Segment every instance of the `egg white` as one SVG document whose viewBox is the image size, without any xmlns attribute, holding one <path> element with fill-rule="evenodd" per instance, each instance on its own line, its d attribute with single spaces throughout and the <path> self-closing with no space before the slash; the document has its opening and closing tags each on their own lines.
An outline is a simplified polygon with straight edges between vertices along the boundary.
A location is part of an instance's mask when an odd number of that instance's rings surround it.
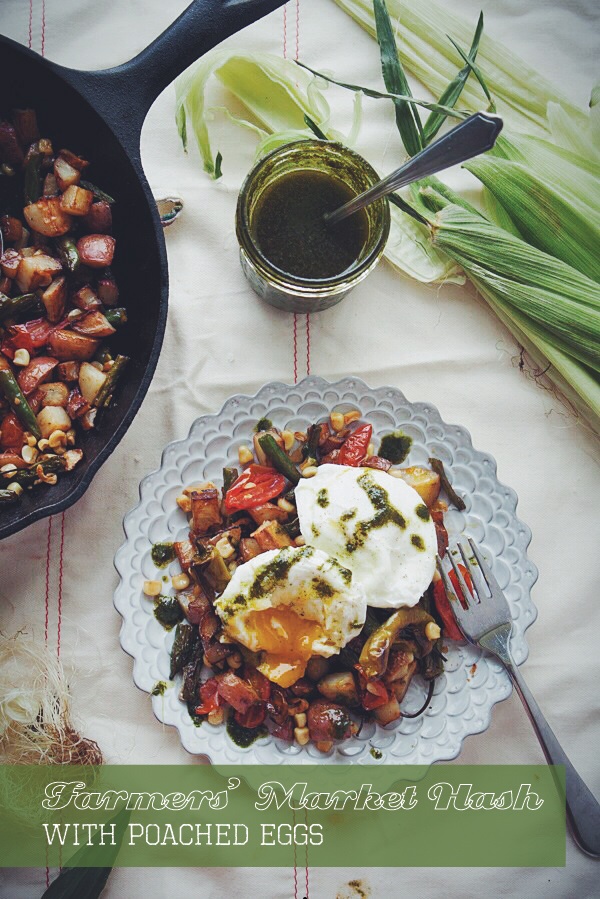
<svg viewBox="0 0 600 899">
<path fill-rule="evenodd" d="M 238 566 L 224 592 L 215 601 L 215 610 L 221 619 L 227 635 L 256 653 L 262 649 L 256 634 L 247 624 L 248 613 L 286 605 L 300 617 L 318 623 L 320 633 L 312 643 L 312 654 L 326 657 L 334 655 L 362 630 L 366 615 L 366 596 L 361 586 L 355 583 L 352 574 L 324 552 L 308 545 L 268 551 Z"/>
<path fill-rule="evenodd" d="M 369 606 L 384 608 L 396 608 L 415 605 L 430 584 L 434 573 L 437 544 L 435 526 L 419 494 L 405 482 L 381 470 L 327 464 L 319 466 L 316 476 L 301 480 L 295 489 L 300 528 L 306 543 L 327 553 L 353 572 L 355 582 L 363 586 Z M 389 520 L 377 525 L 376 518 L 381 509 L 390 510 Z"/>
</svg>

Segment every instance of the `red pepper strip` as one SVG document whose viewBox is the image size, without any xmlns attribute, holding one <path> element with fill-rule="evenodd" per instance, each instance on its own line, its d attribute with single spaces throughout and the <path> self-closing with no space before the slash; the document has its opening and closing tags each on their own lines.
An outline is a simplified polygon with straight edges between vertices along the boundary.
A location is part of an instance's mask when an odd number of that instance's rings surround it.
<svg viewBox="0 0 600 899">
<path fill-rule="evenodd" d="M 254 728 L 260 725 L 264 722 L 266 715 L 266 709 L 264 703 L 258 702 L 250 706 L 248 710 L 244 713 L 238 712 L 239 711 L 234 712 L 234 719 L 240 726 L 248 728 Z"/>
<path fill-rule="evenodd" d="M 195 714 L 200 715 L 206 715 L 212 711 L 216 710 L 219 706 L 218 683 L 215 678 L 211 678 L 201 685 L 199 692 L 202 703 L 195 708 Z"/>
<path fill-rule="evenodd" d="M 367 451 L 372 437 L 372 426 L 368 423 L 360 426 L 350 434 L 340 449 L 335 464 L 340 464 L 354 467 L 358 467 L 367 455 Z"/>
<path fill-rule="evenodd" d="M 236 511 L 253 508 L 268 501 L 281 493 L 286 483 L 286 478 L 271 467 L 263 466 L 252 463 L 244 471 L 234 482 L 226 494 L 224 502 L 225 511 L 229 514 Z"/>
<path fill-rule="evenodd" d="M 382 706 L 389 701 L 389 696 L 386 686 L 380 681 L 375 681 L 371 680 L 368 684 L 362 697 L 362 705 L 365 710 L 372 710 Z"/>
<path fill-rule="evenodd" d="M 268 701 L 271 696 L 271 690 L 272 684 L 261 672 L 254 668 L 246 667 L 246 678 L 250 683 L 261 701 Z"/>
<path fill-rule="evenodd" d="M 464 638 L 455 620 L 442 580 L 440 578 L 433 586 L 433 596 L 437 611 L 443 623 L 443 628 L 446 636 L 450 639 L 464 642 Z M 461 572 L 472 595 L 473 593 L 472 581 L 469 571 L 459 562 L 458 567 Z M 449 574 L 450 580 L 458 598 L 460 599 L 462 592 L 456 576 L 452 569 Z"/>
</svg>

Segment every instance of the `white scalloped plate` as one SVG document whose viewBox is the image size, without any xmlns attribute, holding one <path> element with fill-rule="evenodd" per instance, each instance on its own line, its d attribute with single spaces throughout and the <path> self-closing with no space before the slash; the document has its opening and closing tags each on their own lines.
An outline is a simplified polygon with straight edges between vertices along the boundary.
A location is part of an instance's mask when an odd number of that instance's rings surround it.
<svg viewBox="0 0 600 899">
<path fill-rule="evenodd" d="M 531 532 L 516 516 L 517 494 L 497 480 L 495 459 L 474 449 L 466 429 L 443 422 L 436 408 L 426 403 L 409 403 L 399 390 L 387 387 L 372 389 L 353 376 L 334 383 L 310 376 L 294 386 L 269 382 L 255 397 L 240 395 L 230 398 L 219 413 L 196 419 L 186 439 L 167 445 L 160 466 L 140 483 L 140 503 L 124 517 L 125 541 L 114 558 L 120 581 L 113 601 L 123 620 L 120 635 L 121 647 L 134 658 L 133 679 L 140 690 L 150 693 L 157 681 L 168 681 L 170 649 L 173 639 L 154 618 L 152 605 L 142 594 L 142 581 L 162 576 L 151 562 L 151 547 L 156 541 L 184 539 L 188 533 L 187 519 L 174 502 L 183 484 L 208 479 L 220 483 L 224 465 L 237 465 L 237 446 L 247 443 L 257 421 L 266 415 L 276 427 L 303 430 L 334 410 L 360 409 L 361 417 L 373 425 L 375 443 L 384 435 L 398 428 L 413 439 L 408 464 L 425 466 L 430 455 L 441 459 L 455 488 L 465 499 L 466 511 L 451 510 L 444 516 L 451 543 L 459 536 L 471 536 L 481 547 L 509 601 L 514 622 L 512 649 L 517 664 L 526 660 L 528 649 L 524 634 L 537 615 L 529 593 L 538 573 L 526 555 Z M 152 697 L 154 714 L 161 722 L 178 728 L 184 748 L 193 754 L 205 754 L 215 763 L 388 763 L 425 764 L 457 757 L 466 736 L 483 731 L 489 726 L 492 706 L 510 695 L 511 683 L 501 664 L 472 646 L 449 642 L 445 672 L 438 678 L 430 708 L 418 719 L 401 719 L 384 728 L 371 722 L 364 725 L 360 735 L 335 747 L 328 755 L 267 736 L 242 749 L 229 738 L 224 725 L 195 727 L 179 697 L 180 678 L 169 685 L 163 696 Z M 406 711 L 415 711 L 422 703 L 425 693 L 423 682 L 415 678 L 402 705 Z"/>
</svg>

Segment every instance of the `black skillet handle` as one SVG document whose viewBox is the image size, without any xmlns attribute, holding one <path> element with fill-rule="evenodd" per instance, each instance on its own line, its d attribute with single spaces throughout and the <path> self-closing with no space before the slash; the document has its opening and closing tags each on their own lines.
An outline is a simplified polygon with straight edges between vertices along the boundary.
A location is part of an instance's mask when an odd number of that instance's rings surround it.
<svg viewBox="0 0 600 899">
<path fill-rule="evenodd" d="M 287 0 L 195 0 L 171 25 L 144 50 L 130 61 L 111 69 L 90 72 L 61 69 L 61 75 L 72 84 L 88 99 L 107 122 L 132 156 L 139 157 L 139 141 L 143 122 L 149 108 L 161 92 L 192 63 L 223 40 L 284 4 Z"/>
</svg>

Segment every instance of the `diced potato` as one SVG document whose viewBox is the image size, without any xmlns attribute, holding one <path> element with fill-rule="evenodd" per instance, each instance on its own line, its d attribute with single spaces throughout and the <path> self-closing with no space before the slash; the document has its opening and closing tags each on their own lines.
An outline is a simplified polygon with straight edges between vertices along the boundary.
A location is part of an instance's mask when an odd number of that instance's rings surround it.
<svg viewBox="0 0 600 899">
<path fill-rule="evenodd" d="M 79 374 L 79 387 L 82 395 L 87 402 L 91 405 L 107 377 L 105 373 L 99 370 L 88 362 L 85 361 L 81 363 Z"/>
<path fill-rule="evenodd" d="M 43 293 L 41 297 L 43 303 L 45 307 L 48 319 L 52 324 L 58 323 L 62 318 L 65 311 L 66 297 L 67 293 L 66 280 L 64 275 L 54 279 L 50 285 Z"/>
<path fill-rule="evenodd" d="M 42 395 L 41 402 L 42 407 L 53 406 L 59 406 L 65 408 L 67 404 L 69 392 L 67 385 L 61 382 L 48 382 L 40 385 L 38 389 Z"/>
<path fill-rule="evenodd" d="M 93 201 L 93 193 L 72 183 L 62 195 L 60 201 L 62 209 L 67 213 L 74 216 L 84 216 L 88 213 Z"/>
<path fill-rule="evenodd" d="M 54 431 L 59 430 L 66 432 L 71 428 L 71 420 L 65 410 L 59 406 L 45 406 L 38 414 L 36 418 L 43 438 L 49 438 Z"/>
<path fill-rule="evenodd" d="M 48 340 L 48 345 L 53 356 L 60 361 L 87 361 L 92 359 L 99 345 L 99 341 L 92 338 L 77 334 L 71 331 L 63 330 L 57 330 L 52 333 Z"/>
<path fill-rule="evenodd" d="M 317 686 L 319 693 L 327 699 L 337 702 L 348 704 L 358 703 L 358 697 L 354 675 L 348 671 L 343 671 L 325 675 L 318 683 Z"/>
<path fill-rule="evenodd" d="M 3 276 L 13 280 L 16 276 L 22 257 L 21 253 L 14 249 L 6 249 L 0 258 L 0 269 Z"/>
<path fill-rule="evenodd" d="M 74 168 L 81 171 L 89 165 L 89 162 L 75 154 L 71 151 L 67 149 L 61 149 L 59 152 L 59 156 Z"/>
<path fill-rule="evenodd" d="M 60 155 L 55 161 L 54 166 L 54 174 L 56 178 L 58 186 L 61 191 L 65 191 L 69 186 L 78 184 L 81 177 L 81 172 Z"/>
<path fill-rule="evenodd" d="M 72 222 L 71 217 L 62 209 L 60 197 L 43 197 L 36 202 L 25 207 L 23 213 L 29 227 L 36 232 L 47 237 L 55 237 L 63 235 L 69 231 Z"/>
<path fill-rule="evenodd" d="M 384 726 L 401 717 L 401 713 L 398 700 L 394 697 L 392 699 L 383 705 L 373 710 L 373 715 L 375 719 L 380 725 Z"/>
<path fill-rule="evenodd" d="M 16 243 L 22 236 L 23 230 L 23 226 L 20 220 L 9 215 L 2 215 L 0 218 L 0 231 L 1 231 L 5 241 L 9 243 Z"/>
<path fill-rule="evenodd" d="M 396 475 L 402 479 L 417 491 L 425 504 L 429 507 L 434 503 L 438 496 L 440 489 L 440 479 L 438 474 L 428 469 L 417 466 L 413 466 L 407 468 L 396 470 Z"/>
<path fill-rule="evenodd" d="M 41 254 L 39 255 L 23 255 L 18 267 L 16 277 L 17 284 L 19 288 L 23 293 L 32 291 L 40 287 L 45 287 L 49 286 L 53 279 L 62 269 L 61 263 L 52 257 Z"/>
<path fill-rule="evenodd" d="M 285 529 L 276 521 L 269 521 L 263 523 L 251 536 L 256 540 L 262 552 L 273 549 L 279 549 L 284 547 L 293 545 L 291 538 Z"/>
</svg>

